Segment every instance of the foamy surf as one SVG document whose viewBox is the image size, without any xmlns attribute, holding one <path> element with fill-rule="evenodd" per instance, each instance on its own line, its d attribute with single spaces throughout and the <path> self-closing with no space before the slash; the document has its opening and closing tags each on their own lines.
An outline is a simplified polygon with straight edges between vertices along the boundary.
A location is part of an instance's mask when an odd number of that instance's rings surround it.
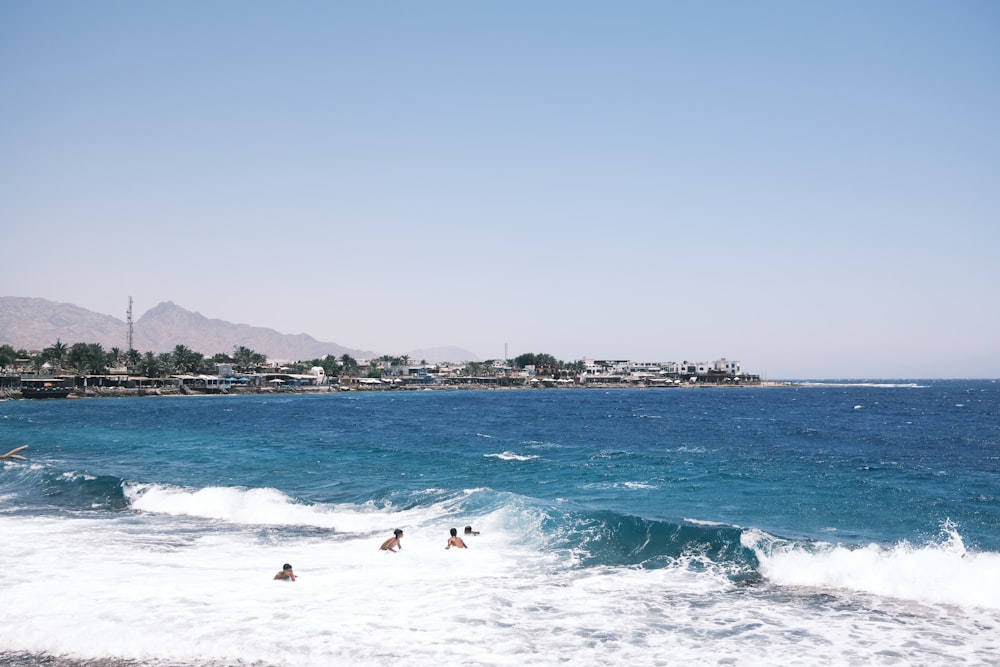
<svg viewBox="0 0 1000 667">
<path fill-rule="evenodd" d="M 871 622 L 860 623 L 855 601 L 828 595 L 816 598 L 796 585 L 738 587 L 697 552 L 678 558 L 672 566 L 652 570 L 632 567 L 577 567 L 544 550 L 544 535 L 523 545 L 530 518 L 510 509 L 480 519 L 481 536 L 469 538 L 469 550 L 444 550 L 448 519 L 406 532 L 401 553 L 379 552 L 380 535 L 339 541 L 314 534 L 286 534 L 280 542 L 265 540 L 255 530 L 196 529 L 187 518 L 174 525 L 150 517 L 68 521 L 42 518 L 13 523 L 0 518 L 6 544 L 22 544 L 16 577 L 8 569 L 0 575 L 4 593 L 3 619 L 17 620 L 0 629 L 0 653 L 16 650 L 33 656 L 56 655 L 81 661 L 114 658 L 148 664 L 193 665 L 268 664 L 298 666 L 325 664 L 379 665 L 394 662 L 424 665 L 448 660 L 484 665 L 547 665 L 557 660 L 584 667 L 613 664 L 865 664 L 874 652 L 906 655 L 920 663 L 950 657 L 987 661 L 997 649 L 979 628 L 1000 618 L 910 607 L 906 625 L 878 621 L 899 611 L 890 600 L 871 597 L 864 603 Z M 951 651 L 922 653 L 910 644 L 915 633 L 934 634 L 955 642 Z M 270 580 L 283 562 L 292 562 L 299 576 L 295 584 Z"/>
<path fill-rule="evenodd" d="M 420 526 L 437 517 L 462 514 L 461 505 L 464 500 L 482 490 L 471 489 L 455 494 L 446 494 L 433 488 L 414 495 L 430 497 L 430 503 L 397 508 L 389 500 L 379 504 L 369 501 L 360 505 L 347 503 L 333 504 L 305 504 L 278 490 L 269 488 L 250 489 L 239 487 L 212 487 L 189 489 L 169 485 L 125 483 L 123 489 L 132 509 L 150 513 L 218 520 L 238 526 L 291 526 L 321 528 L 340 533 L 366 534 L 392 526 Z"/>
<path fill-rule="evenodd" d="M 917 545 L 904 541 L 888 547 L 872 544 L 859 547 L 824 543 L 804 544 L 777 540 L 759 531 L 746 531 L 743 544 L 753 550 L 760 561 L 759 570 L 770 582 L 778 585 L 833 590 L 856 591 L 894 598 L 934 604 L 951 604 L 966 607 L 1000 610 L 1000 554 L 968 552 L 956 528 L 946 524 L 940 540 L 929 544 Z"/>
</svg>

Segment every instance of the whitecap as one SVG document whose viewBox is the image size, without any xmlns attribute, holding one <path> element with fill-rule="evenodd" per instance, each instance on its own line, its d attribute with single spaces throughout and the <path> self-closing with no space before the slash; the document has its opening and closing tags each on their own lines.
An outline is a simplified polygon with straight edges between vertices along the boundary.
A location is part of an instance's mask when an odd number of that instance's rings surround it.
<svg viewBox="0 0 1000 667">
<path fill-rule="evenodd" d="M 539 455 L 523 455 L 510 451 L 505 451 L 501 453 L 484 454 L 483 456 L 487 458 L 496 458 L 508 461 L 526 461 L 540 458 Z"/>
<path fill-rule="evenodd" d="M 747 531 L 740 537 L 743 545 L 753 550 L 760 561 L 760 572 L 772 582 L 784 586 L 798 586 L 856 591 L 931 604 L 951 604 L 969 608 L 1000 609 L 1000 554 L 989 552 L 968 552 L 955 526 L 946 520 L 938 540 L 918 546 L 905 540 L 889 546 L 873 544 L 861 547 L 830 543 L 804 544 L 780 540 L 759 531 Z"/>
</svg>

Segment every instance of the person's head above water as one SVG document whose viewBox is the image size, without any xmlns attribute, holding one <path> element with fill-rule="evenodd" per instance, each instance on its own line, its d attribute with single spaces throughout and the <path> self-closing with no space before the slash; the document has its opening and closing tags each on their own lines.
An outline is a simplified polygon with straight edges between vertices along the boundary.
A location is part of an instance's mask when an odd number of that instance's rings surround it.
<svg viewBox="0 0 1000 667">
<path fill-rule="evenodd" d="M 450 531 L 450 535 L 454 537 L 455 536 L 457 536 L 457 529 L 455 528 L 451 528 Z"/>
<path fill-rule="evenodd" d="M 282 568 L 283 571 L 292 570 L 293 568 L 291 564 L 285 563 Z"/>
<path fill-rule="evenodd" d="M 401 529 L 395 529 L 394 531 L 394 535 L 397 537 L 402 536 L 403 534 L 403 530 Z"/>
</svg>

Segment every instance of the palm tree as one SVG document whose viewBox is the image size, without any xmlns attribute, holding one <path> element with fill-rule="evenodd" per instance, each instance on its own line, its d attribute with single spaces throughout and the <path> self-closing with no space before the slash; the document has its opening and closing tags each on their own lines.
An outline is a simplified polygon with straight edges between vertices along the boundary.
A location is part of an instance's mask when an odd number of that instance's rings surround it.
<svg viewBox="0 0 1000 667">
<path fill-rule="evenodd" d="M 243 372 L 248 372 L 265 363 L 266 363 L 266 356 L 243 346 L 234 348 L 233 361 L 237 368 Z"/>
<path fill-rule="evenodd" d="M 136 368 L 142 360 L 142 355 L 138 350 L 131 348 L 125 353 L 124 357 L 127 370 L 130 370 Z"/>
<path fill-rule="evenodd" d="M 89 360 L 89 369 L 92 374 L 107 374 L 109 363 L 108 354 L 104 351 L 102 346 L 98 343 L 88 344 Z"/>
<path fill-rule="evenodd" d="M 67 357 L 71 366 L 76 373 L 81 375 L 90 374 L 101 374 L 105 372 L 107 368 L 107 356 L 100 344 L 75 343 L 69 350 Z"/>
<path fill-rule="evenodd" d="M 147 377 L 160 377 L 161 369 L 159 361 L 154 353 L 148 350 L 137 364 L 141 373 Z"/>
<path fill-rule="evenodd" d="M 176 372 L 176 366 L 172 353 L 161 353 L 156 357 L 162 374 L 164 376 L 170 375 Z"/>
<path fill-rule="evenodd" d="M 204 360 L 203 355 L 195 352 L 183 345 L 176 345 L 172 354 L 173 364 L 178 373 L 187 373 L 199 370 Z"/>
<path fill-rule="evenodd" d="M 63 362 L 69 350 L 69 348 L 58 339 L 56 343 L 43 351 L 47 359 L 51 364 L 54 372 L 63 370 Z"/>
</svg>

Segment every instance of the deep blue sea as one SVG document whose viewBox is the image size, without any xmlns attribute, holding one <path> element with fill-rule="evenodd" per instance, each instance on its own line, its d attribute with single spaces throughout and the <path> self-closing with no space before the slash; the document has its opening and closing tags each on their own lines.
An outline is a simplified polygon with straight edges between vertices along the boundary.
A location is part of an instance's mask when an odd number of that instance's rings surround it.
<svg viewBox="0 0 1000 667">
<path fill-rule="evenodd" d="M 428 665 L 453 660 L 472 665 L 688 665 L 1000 665 L 1000 381 L 898 381 L 811 383 L 775 388 L 479 390 L 78 399 L 0 402 L 0 453 L 24 444 L 28 461 L 0 463 L 0 665 L 383 665 Z M 445 548 L 450 527 L 479 530 L 464 550 Z M 404 531 L 399 553 L 378 550 L 396 527 Z M 294 583 L 271 580 L 287 561 L 299 577 Z"/>
</svg>

